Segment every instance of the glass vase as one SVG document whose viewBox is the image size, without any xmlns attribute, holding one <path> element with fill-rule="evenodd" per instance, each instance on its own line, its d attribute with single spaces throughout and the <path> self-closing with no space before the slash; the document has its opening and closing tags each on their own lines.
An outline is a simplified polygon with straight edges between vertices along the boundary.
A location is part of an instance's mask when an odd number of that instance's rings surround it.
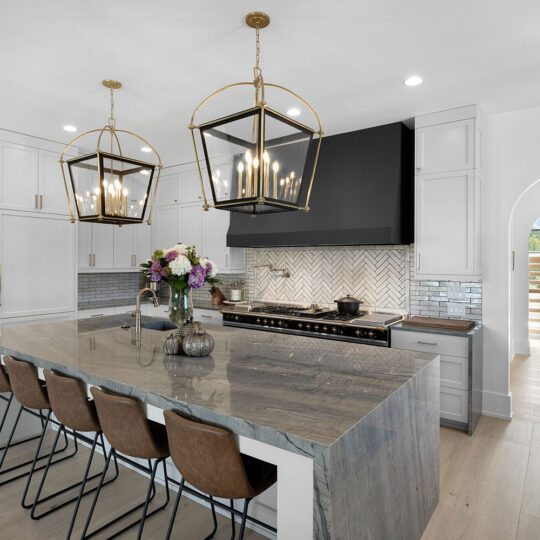
<svg viewBox="0 0 540 540">
<path fill-rule="evenodd" d="M 170 295 L 168 312 L 170 320 L 180 327 L 193 317 L 193 312 L 192 289 L 188 287 L 179 290 L 170 286 Z"/>
</svg>

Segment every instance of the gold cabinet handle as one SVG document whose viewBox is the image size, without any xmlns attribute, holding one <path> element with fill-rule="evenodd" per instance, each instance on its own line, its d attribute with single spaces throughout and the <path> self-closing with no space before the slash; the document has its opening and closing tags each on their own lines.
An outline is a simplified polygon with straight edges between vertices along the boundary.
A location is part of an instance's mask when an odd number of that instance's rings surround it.
<svg viewBox="0 0 540 540">
<path fill-rule="evenodd" d="M 436 342 L 418 341 L 417 342 L 418 344 L 434 346 L 436 346 L 439 344 Z"/>
<path fill-rule="evenodd" d="M 92 256 L 93 255 L 89 254 L 89 267 L 93 266 L 92 265 Z"/>
<path fill-rule="evenodd" d="M 38 207 L 38 196 L 39 195 L 35 194 L 35 209 L 39 208 Z"/>
<path fill-rule="evenodd" d="M 43 207 L 43 195 L 41 195 L 39 196 L 40 202 L 40 209 L 44 208 Z"/>
<path fill-rule="evenodd" d="M 96 256 L 97 255 L 93 254 L 93 265 L 95 268 L 96 264 Z"/>
</svg>

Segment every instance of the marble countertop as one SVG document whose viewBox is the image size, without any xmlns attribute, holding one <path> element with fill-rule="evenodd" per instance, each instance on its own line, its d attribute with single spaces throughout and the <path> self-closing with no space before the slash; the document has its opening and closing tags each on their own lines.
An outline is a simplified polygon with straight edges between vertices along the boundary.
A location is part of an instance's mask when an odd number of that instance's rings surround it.
<svg viewBox="0 0 540 540">
<path fill-rule="evenodd" d="M 216 345 L 212 355 L 202 358 L 164 355 L 161 345 L 169 332 L 142 329 L 142 347 L 136 348 L 133 329 L 120 329 L 123 314 L 110 317 L 4 328 L 0 329 L 0 353 L 31 361 L 36 365 L 76 376 L 87 382 L 133 396 L 162 409 L 173 408 L 200 419 L 226 427 L 236 433 L 305 455 L 316 456 L 329 447 L 379 405 L 430 364 L 436 355 L 293 335 L 269 333 L 239 328 L 208 325 L 208 329 L 215 339 Z"/>
<path fill-rule="evenodd" d="M 396 324 L 391 326 L 391 330 L 396 329 L 406 331 L 428 333 L 450 335 L 455 336 L 466 337 L 470 338 L 476 334 L 482 329 L 482 325 L 478 323 L 472 328 L 468 331 L 450 330 L 446 329 L 423 326 L 406 326 L 401 323 Z"/>
</svg>

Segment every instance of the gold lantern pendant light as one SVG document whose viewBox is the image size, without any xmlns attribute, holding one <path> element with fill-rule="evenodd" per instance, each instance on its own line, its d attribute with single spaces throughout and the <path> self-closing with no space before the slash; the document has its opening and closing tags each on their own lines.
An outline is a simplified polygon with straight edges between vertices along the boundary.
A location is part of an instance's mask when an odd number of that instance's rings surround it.
<svg viewBox="0 0 540 540">
<path fill-rule="evenodd" d="M 162 167 L 162 162 L 158 152 L 150 143 L 135 133 L 117 128 L 114 116 L 114 90 L 120 89 L 122 85 L 119 81 L 108 79 L 101 82 L 110 92 L 110 116 L 107 124 L 102 128 L 88 131 L 75 138 L 65 148 L 61 155 L 60 162 L 70 214 L 70 219 L 73 224 L 76 220 L 73 210 L 74 205 L 80 221 L 121 225 L 126 224 L 143 223 L 150 198 L 151 202 L 146 222 L 151 225 L 151 217 Z M 135 137 L 137 144 L 144 143 L 144 149 L 154 154 L 157 159 L 157 164 L 124 156 L 119 137 Z M 67 150 L 75 143 L 90 135 L 97 136 L 97 144 L 94 152 L 65 160 L 64 156 Z"/>
<path fill-rule="evenodd" d="M 282 86 L 264 82 L 260 62 L 260 30 L 268 26 L 271 20 L 265 13 L 256 12 L 246 15 L 246 24 L 256 30 L 256 61 L 253 81 L 234 83 L 220 89 L 208 96 L 194 111 L 189 128 L 191 132 L 198 167 L 205 210 L 210 206 L 206 197 L 205 182 L 209 184 L 213 201 L 213 207 L 234 212 L 248 213 L 252 215 L 295 210 L 309 211 L 309 202 L 323 133 L 319 117 L 308 103 L 295 93 Z M 195 125 L 195 117 L 208 102 L 226 90 L 246 85 L 255 87 L 254 106 L 209 122 Z M 269 107 L 265 100 L 265 87 L 286 92 L 312 113 L 317 127 L 313 129 Z M 198 148 L 200 144 L 205 164 L 201 167 Z M 196 140 L 195 131 L 200 132 L 200 143 Z"/>
</svg>

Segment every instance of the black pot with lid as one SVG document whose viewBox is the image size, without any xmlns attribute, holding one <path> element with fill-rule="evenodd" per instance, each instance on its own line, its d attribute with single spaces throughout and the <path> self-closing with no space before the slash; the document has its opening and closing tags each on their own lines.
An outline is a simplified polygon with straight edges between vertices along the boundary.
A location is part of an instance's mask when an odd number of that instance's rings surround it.
<svg viewBox="0 0 540 540">
<path fill-rule="evenodd" d="M 344 314 L 356 315 L 359 311 L 360 305 L 363 302 L 347 294 L 347 296 L 334 301 L 337 305 L 338 312 Z"/>
</svg>

